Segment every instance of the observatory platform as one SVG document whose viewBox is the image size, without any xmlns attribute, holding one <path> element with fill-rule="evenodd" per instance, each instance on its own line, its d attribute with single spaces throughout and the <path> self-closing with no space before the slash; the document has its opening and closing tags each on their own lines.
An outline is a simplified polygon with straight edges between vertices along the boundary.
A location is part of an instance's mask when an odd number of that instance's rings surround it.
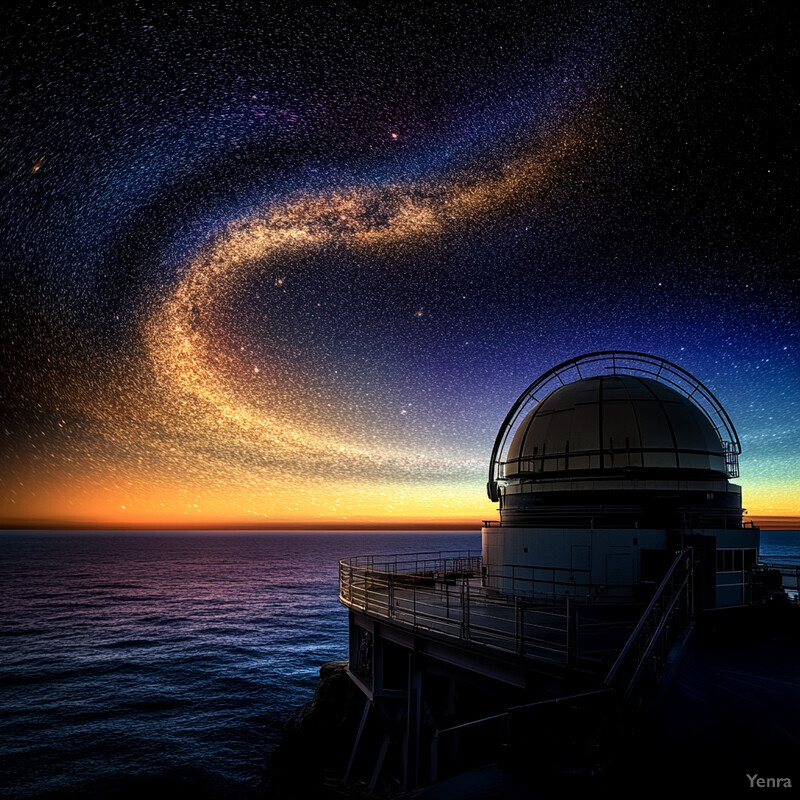
<svg viewBox="0 0 800 800">
<path fill-rule="evenodd" d="M 739 437 L 726 411 L 706 386 L 677 365 L 644 353 L 609 351 L 588 354 L 556 366 L 532 383 L 511 408 L 498 433 L 491 456 L 487 488 L 490 499 L 499 504 L 499 519 L 483 523 L 481 552 L 429 553 L 354 557 L 340 561 L 340 599 L 349 612 L 349 676 L 365 697 L 363 712 L 344 782 L 362 775 L 368 794 L 391 775 L 398 789 L 409 791 L 471 766 L 536 747 L 564 758 L 584 758 L 600 727 L 622 707 L 645 707 L 664 694 L 700 615 L 761 605 L 781 587 L 769 565 L 758 563 L 759 530 L 742 522 L 741 488 L 730 481 L 738 475 Z"/>
</svg>

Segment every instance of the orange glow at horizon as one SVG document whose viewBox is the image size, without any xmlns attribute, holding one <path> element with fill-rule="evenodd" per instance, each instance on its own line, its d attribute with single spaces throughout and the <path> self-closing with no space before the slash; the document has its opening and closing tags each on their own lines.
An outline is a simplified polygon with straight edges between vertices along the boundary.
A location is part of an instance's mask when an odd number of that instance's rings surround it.
<svg viewBox="0 0 800 800">
<path fill-rule="evenodd" d="M 408 482 L 333 479 L 321 484 L 315 480 L 291 482 L 283 487 L 266 484 L 259 489 L 243 478 L 239 482 L 231 476 L 219 485 L 193 480 L 164 482 L 130 474 L 103 482 L 87 476 L 41 482 L 28 493 L 22 486 L 13 503 L 3 502 L 3 527 L 114 527 L 171 528 L 273 528 L 288 527 L 319 528 L 376 527 L 461 527 L 475 530 L 484 519 L 497 519 L 497 508 L 487 498 L 479 481 L 441 481 L 424 487 Z M 747 513 L 745 517 L 765 529 L 800 529 L 800 499 L 795 491 L 762 488 L 745 481 Z"/>
<path fill-rule="evenodd" d="M 323 488 L 313 485 L 304 489 L 297 487 L 290 493 L 235 491 L 229 485 L 199 488 L 195 485 L 148 486 L 144 479 L 125 486 L 111 484 L 103 486 L 78 481 L 67 485 L 55 482 L 39 487 L 34 496 L 4 510 L 8 527 L 28 521 L 40 523 L 44 527 L 80 524 L 89 526 L 128 527 L 274 527 L 282 525 L 316 527 L 358 525 L 461 525 L 474 528 L 481 520 L 495 517 L 496 511 L 483 494 L 461 484 L 445 484 L 424 489 L 407 484 L 380 484 L 339 482 Z"/>
</svg>

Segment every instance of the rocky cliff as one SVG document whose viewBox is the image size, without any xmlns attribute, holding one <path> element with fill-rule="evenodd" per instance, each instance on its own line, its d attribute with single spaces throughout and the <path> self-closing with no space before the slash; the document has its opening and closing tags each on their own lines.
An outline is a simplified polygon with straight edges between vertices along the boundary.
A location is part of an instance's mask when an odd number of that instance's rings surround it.
<svg viewBox="0 0 800 800">
<path fill-rule="evenodd" d="M 319 681 L 312 699 L 292 716 L 285 726 L 280 745 L 268 756 L 265 778 L 260 789 L 261 795 L 269 800 L 293 800 L 298 797 L 326 798 L 336 796 L 335 789 L 338 780 L 344 773 L 354 740 L 365 699 L 350 680 L 346 672 L 347 661 L 326 663 L 321 667 Z"/>
</svg>

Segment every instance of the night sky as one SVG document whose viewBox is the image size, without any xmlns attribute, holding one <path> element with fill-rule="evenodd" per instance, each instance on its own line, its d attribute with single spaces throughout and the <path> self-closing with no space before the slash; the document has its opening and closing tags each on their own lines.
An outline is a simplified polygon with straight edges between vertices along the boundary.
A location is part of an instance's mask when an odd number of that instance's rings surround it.
<svg viewBox="0 0 800 800">
<path fill-rule="evenodd" d="M 779 3 L 464 3 L 286 4 L 54 3 L 31 3 L 2 19 L 2 103 L 3 414 L 2 517 L 6 525 L 329 525 L 478 521 L 494 513 L 485 495 L 486 465 L 497 430 L 512 402 L 543 370 L 583 352 L 618 348 L 654 353 L 690 371 L 717 395 L 741 434 L 744 503 L 751 515 L 800 516 L 800 409 L 798 405 L 798 273 L 793 261 L 794 108 L 789 62 L 797 53 L 794 21 Z"/>
</svg>

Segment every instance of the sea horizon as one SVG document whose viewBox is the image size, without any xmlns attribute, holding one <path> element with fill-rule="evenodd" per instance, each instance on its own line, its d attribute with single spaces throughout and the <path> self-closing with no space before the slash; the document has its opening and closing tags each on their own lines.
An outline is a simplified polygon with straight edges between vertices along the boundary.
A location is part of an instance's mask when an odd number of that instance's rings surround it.
<svg viewBox="0 0 800 800">
<path fill-rule="evenodd" d="M 483 521 L 479 523 L 458 522 L 448 523 L 359 523 L 345 524 L 277 523 L 273 526 L 260 524 L 199 525 L 137 525 L 70 523 L 46 524 L 39 521 L 28 524 L 18 522 L 0 525 L 0 534 L 8 532 L 59 531 L 65 532 L 118 531 L 146 531 L 163 532 L 176 531 L 199 532 L 209 531 L 218 532 L 232 531 L 253 532 L 310 532 L 314 533 L 355 531 L 360 532 L 450 532 L 467 531 L 480 532 Z M 744 517 L 745 524 L 751 524 L 763 531 L 800 531 L 800 517 L 790 516 L 760 517 Z"/>
</svg>

